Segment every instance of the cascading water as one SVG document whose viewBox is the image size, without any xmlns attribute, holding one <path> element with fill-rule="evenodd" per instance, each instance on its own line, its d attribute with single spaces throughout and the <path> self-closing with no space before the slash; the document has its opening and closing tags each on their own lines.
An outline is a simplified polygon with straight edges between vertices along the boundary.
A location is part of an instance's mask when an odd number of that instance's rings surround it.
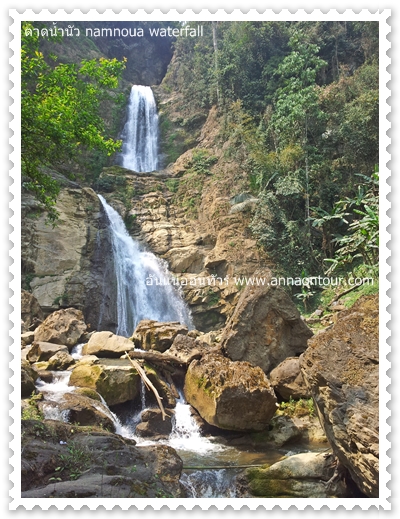
<svg viewBox="0 0 400 519">
<path fill-rule="evenodd" d="M 131 336 L 139 321 L 143 319 L 151 319 L 162 322 L 171 321 L 178 321 L 193 329 L 193 327 L 189 311 L 181 295 L 175 286 L 167 282 L 171 277 L 168 271 L 166 262 L 162 261 L 150 252 L 143 250 L 137 241 L 133 240 L 127 231 L 121 216 L 99 195 L 103 207 L 109 219 L 117 287 L 117 326 L 116 333 L 126 337 Z M 156 285 L 156 280 L 162 281 L 162 285 Z"/>
<path fill-rule="evenodd" d="M 128 108 L 128 117 L 122 135 L 123 144 L 122 151 L 122 166 L 137 172 L 151 172 L 157 170 L 158 166 L 158 117 L 156 105 L 152 90 L 149 86 L 133 85 L 131 91 Z"/>
</svg>

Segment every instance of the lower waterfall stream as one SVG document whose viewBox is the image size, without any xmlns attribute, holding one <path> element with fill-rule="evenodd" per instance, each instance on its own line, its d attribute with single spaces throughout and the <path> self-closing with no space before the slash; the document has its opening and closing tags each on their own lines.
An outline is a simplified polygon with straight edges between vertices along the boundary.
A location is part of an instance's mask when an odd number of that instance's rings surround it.
<svg viewBox="0 0 400 519">
<path fill-rule="evenodd" d="M 202 498 L 253 497 L 238 495 L 235 483 L 235 476 L 246 466 L 266 464 L 272 464 L 288 454 L 288 449 L 254 449 L 250 447 L 232 446 L 222 437 L 203 436 L 191 414 L 190 407 L 181 396 L 176 405 L 172 431 L 168 439 L 155 441 L 142 438 L 135 434 L 136 425 L 140 422 L 140 417 L 143 407 L 133 412 L 127 412 L 120 416 L 110 410 L 103 399 L 102 402 L 115 426 L 116 433 L 124 437 L 135 440 L 138 446 L 148 446 L 163 443 L 175 449 L 182 460 L 184 468 L 181 477 L 181 482 L 186 490 L 188 497 Z M 62 401 L 64 394 L 71 392 L 77 388 L 68 385 L 72 371 L 53 372 L 52 382 L 44 382 L 39 378 L 36 383 L 37 389 L 43 394 L 44 400 L 42 409 L 45 419 L 57 420 L 68 422 L 68 411 L 60 412 L 53 403 Z M 81 356 L 82 344 L 73 349 L 72 354 L 77 361 Z M 142 392 L 141 405 L 145 406 L 146 399 Z"/>
</svg>

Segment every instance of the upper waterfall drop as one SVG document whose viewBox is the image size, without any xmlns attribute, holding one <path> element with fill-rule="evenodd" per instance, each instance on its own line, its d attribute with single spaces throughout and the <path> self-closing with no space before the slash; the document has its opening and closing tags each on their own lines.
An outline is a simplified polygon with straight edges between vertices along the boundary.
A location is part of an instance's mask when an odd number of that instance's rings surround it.
<svg viewBox="0 0 400 519">
<path fill-rule="evenodd" d="M 122 135 L 123 142 L 122 151 L 122 166 L 137 172 L 151 172 L 158 169 L 158 117 L 156 104 L 152 90 L 149 86 L 133 85 L 131 91 L 128 108 L 128 113 L 127 120 Z"/>
<path fill-rule="evenodd" d="M 140 244 L 130 236 L 121 217 L 105 200 L 102 196 L 98 195 L 109 221 L 116 281 L 117 285 L 117 323 L 116 334 L 128 337 L 131 336 L 137 325 L 142 319 L 149 319 L 162 322 L 171 321 L 178 321 L 191 329 L 193 326 L 189 310 L 178 289 L 173 284 L 148 284 L 145 280 L 169 280 L 171 276 L 168 271 L 166 262 L 157 258 L 154 254 L 141 248 Z"/>
</svg>

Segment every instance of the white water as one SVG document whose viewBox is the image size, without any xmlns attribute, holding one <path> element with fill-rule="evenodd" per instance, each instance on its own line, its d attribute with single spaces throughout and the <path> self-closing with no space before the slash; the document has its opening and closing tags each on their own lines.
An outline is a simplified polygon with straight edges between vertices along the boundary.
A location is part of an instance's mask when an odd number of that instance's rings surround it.
<svg viewBox="0 0 400 519">
<path fill-rule="evenodd" d="M 149 86 L 133 85 L 131 91 L 128 108 L 128 117 L 122 135 L 123 142 L 122 153 L 122 166 L 137 172 L 151 172 L 157 170 L 158 166 L 158 117 L 156 105 L 152 90 Z"/>
<path fill-rule="evenodd" d="M 105 200 L 102 196 L 98 195 L 109 220 L 112 243 L 112 248 L 117 286 L 117 325 L 116 334 L 130 337 L 141 319 L 151 319 L 162 322 L 169 321 L 178 321 L 186 325 L 191 329 L 193 327 L 189 311 L 181 295 L 175 286 L 166 284 L 160 285 L 145 284 L 150 282 L 151 276 L 155 279 L 169 279 L 170 275 L 168 271 L 166 262 L 159 259 L 153 254 L 142 249 L 139 243 L 130 236 L 121 217 Z"/>
<path fill-rule="evenodd" d="M 73 391 L 76 387 L 68 385 L 71 374 L 71 371 L 60 371 L 56 372 L 53 372 L 52 382 L 45 382 L 38 378 L 36 382 L 36 386 L 39 391 L 42 392 L 47 399 L 55 401 L 60 400 L 65 393 Z"/>
</svg>

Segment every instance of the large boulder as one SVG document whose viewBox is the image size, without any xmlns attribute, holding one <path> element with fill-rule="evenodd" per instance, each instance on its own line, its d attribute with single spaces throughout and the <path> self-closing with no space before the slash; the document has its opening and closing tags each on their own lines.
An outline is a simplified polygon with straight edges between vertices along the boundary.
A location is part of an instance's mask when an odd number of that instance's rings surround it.
<svg viewBox="0 0 400 519">
<path fill-rule="evenodd" d="M 179 481 L 182 468 L 182 461 L 173 449 L 165 445 L 136 446 L 135 441 L 92 426 L 90 431 L 85 427 L 47 420 L 40 422 L 32 420 L 22 420 L 21 489 L 23 498 L 137 498 L 186 497 Z"/>
<path fill-rule="evenodd" d="M 29 397 L 35 390 L 35 380 L 39 377 L 35 370 L 32 369 L 28 361 L 23 360 L 21 363 L 21 398 Z"/>
<path fill-rule="evenodd" d="M 58 351 L 57 353 L 49 358 L 48 363 L 47 369 L 50 371 L 60 371 L 67 370 L 70 366 L 74 364 L 75 362 L 74 358 L 68 353 L 64 351 Z"/>
<path fill-rule="evenodd" d="M 275 394 L 264 372 L 259 367 L 255 367 L 246 362 L 233 362 L 227 358 L 217 354 L 210 354 L 203 357 L 201 361 L 195 360 L 190 364 L 185 379 L 184 391 L 186 399 L 199 412 L 200 416 L 210 424 L 222 429 L 235 430 L 262 430 L 266 428 L 275 412 L 277 407 Z"/>
<path fill-rule="evenodd" d="M 90 338 L 88 343 L 84 346 L 82 351 L 83 355 L 95 355 L 98 357 L 118 358 L 126 352 L 133 350 L 135 346 L 132 341 L 124 337 L 116 335 L 107 331 L 93 333 Z"/>
<path fill-rule="evenodd" d="M 132 337 L 135 347 L 145 350 L 150 350 L 152 349 L 160 352 L 164 352 L 171 347 L 178 334 L 187 335 L 188 331 L 188 327 L 177 322 L 160 322 L 152 320 L 142 320 L 139 323 Z"/>
<path fill-rule="evenodd" d="M 47 342 L 43 342 L 35 341 L 27 354 L 27 359 L 33 363 L 38 362 L 47 361 L 53 356 L 59 352 L 68 353 L 68 348 L 64 345 L 51 343 Z"/>
<path fill-rule="evenodd" d="M 163 420 L 161 409 L 147 409 L 141 413 L 141 422 L 137 426 L 135 432 L 138 436 L 145 437 L 150 437 L 154 440 L 163 439 L 167 439 L 172 431 L 172 418 L 174 414 L 174 411 L 166 410 L 166 415 Z"/>
<path fill-rule="evenodd" d="M 76 366 L 73 370 L 69 382 L 69 386 L 84 387 L 94 389 L 101 395 L 109 406 L 126 402 L 134 399 L 139 393 L 139 376 L 127 359 L 104 359 L 100 360 L 95 360 L 90 363 L 82 362 L 78 362 Z"/>
<path fill-rule="evenodd" d="M 312 336 L 312 332 L 301 319 L 298 310 L 286 292 L 278 286 L 271 285 L 273 282 L 270 271 L 259 270 L 253 275 L 254 285 L 248 284 L 243 290 L 234 312 L 226 325 L 221 341 L 222 347 L 228 357 L 235 361 L 240 360 L 249 362 L 255 366 L 260 366 L 267 374 L 287 357 L 297 356 L 307 348 L 307 340 Z"/>
<path fill-rule="evenodd" d="M 276 393 L 284 400 L 288 400 L 292 398 L 296 400 L 303 398 L 310 399 L 310 393 L 304 381 L 300 368 L 299 357 L 289 357 L 282 362 L 275 368 L 271 372 L 269 376 L 270 381 Z"/>
<path fill-rule="evenodd" d="M 110 412 L 104 404 L 86 395 L 73 392 L 74 393 L 65 393 L 60 401 L 55 402 L 47 401 L 41 402 L 41 407 L 53 404 L 61 416 L 65 416 L 69 424 L 70 423 L 85 426 L 97 426 L 110 431 L 115 432 L 115 424 L 111 416 Z"/>
<path fill-rule="evenodd" d="M 21 318 L 23 323 L 22 326 L 22 332 L 27 332 L 33 328 L 33 329 L 44 319 L 44 315 L 38 301 L 34 295 L 29 292 L 25 290 L 21 290 Z"/>
<path fill-rule="evenodd" d="M 65 345 L 70 349 L 77 344 L 87 329 L 82 312 L 74 308 L 68 308 L 54 312 L 47 317 L 43 323 L 36 328 L 35 333 L 35 341 L 47 342 Z"/>
<path fill-rule="evenodd" d="M 191 363 L 192 360 L 201 358 L 205 354 L 210 352 L 211 348 L 208 344 L 202 341 L 201 339 L 179 334 L 176 337 L 172 345 L 168 350 L 167 355 L 174 357 L 182 363 L 187 365 Z"/>
<path fill-rule="evenodd" d="M 249 468 L 240 479 L 240 483 L 254 496 L 259 497 L 321 498 L 336 497 L 352 497 L 351 492 L 344 479 L 340 477 L 334 478 L 337 462 L 331 452 L 319 453 L 310 452 L 293 455 L 266 468 Z"/>
<path fill-rule="evenodd" d="M 339 313 L 337 322 L 331 327 L 317 334 L 310 342 L 310 346 L 300 359 L 302 373 L 316 405 L 323 428 L 336 456 L 349 471 L 353 479 L 361 491 L 370 497 L 378 497 L 379 489 L 379 348 L 378 338 L 379 318 L 378 295 L 361 298 L 351 309 Z"/>
</svg>

